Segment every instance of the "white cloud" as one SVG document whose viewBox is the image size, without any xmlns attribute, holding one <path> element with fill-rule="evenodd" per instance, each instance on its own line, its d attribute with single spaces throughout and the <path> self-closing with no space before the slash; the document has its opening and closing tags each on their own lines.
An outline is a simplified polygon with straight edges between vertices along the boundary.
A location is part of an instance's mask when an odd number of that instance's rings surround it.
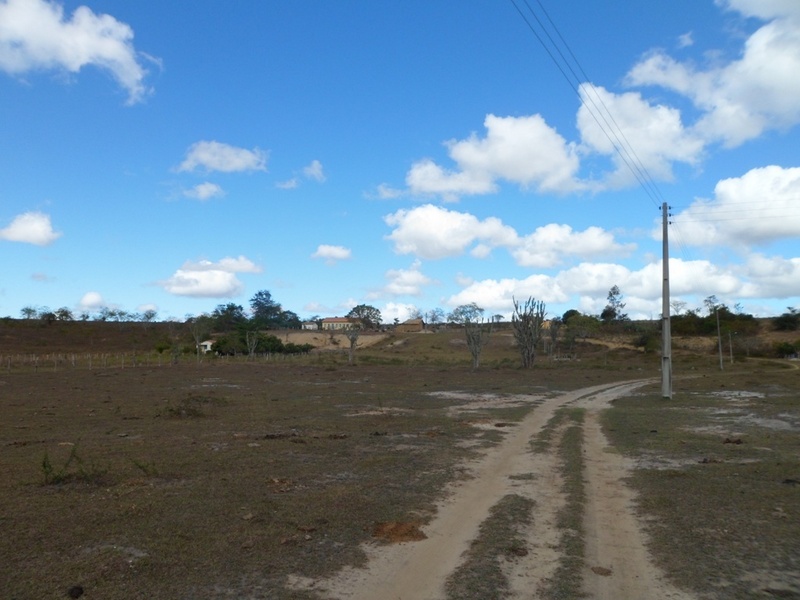
<svg viewBox="0 0 800 600">
<path fill-rule="evenodd" d="M 463 195 L 487 194 L 497 191 L 497 180 L 504 180 L 543 192 L 567 193 L 582 188 L 575 178 L 580 163 L 574 145 L 568 143 L 538 115 L 519 117 L 500 117 L 490 114 L 485 119 L 486 137 L 480 138 L 475 134 L 464 140 L 450 140 L 447 144 L 449 157 L 457 164 L 457 170 L 448 170 L 427 159 L 415 163 L 406 176 L 406 183 L 411 193 L 424 195 L 431 194 L 440 195 L 446 200 L 454 200 Z"/>
<path fill-rule="evenodd" d="M 695 132 L 709 142 L 720 142 L 728 147 L 737 146 L 769 129 L 784 129 L 800 122 L 800 78 L 796 77 L 800 69 L 800 7 L 794 0 L 728 0 L 718 3 L 749 16 L 772 20 L 755 31 L 746 41 L 740 58 L 721 65 L 714 63 L 704 68 L 678 61 L 658 50 L 645 57 L 627 74 L 627 83 L 639 86 L 654 85 L 666 88 L 688 97 L 703 114 L 695 125 Z"/>
<path fill-rule="evenodd" d="M 716 4 L 729 9 L 737 11 L 746 16 L 754 17 L 766 20 L 782 17 L 800 19 L 800 5 L 794 0 L 715 0 Z"/>
<path fill-rule="evenodd" d="M 296 189 L 299 185 L 299 181 L 296 177 L 288 180 L 276 183 L 276 187 L 280 189 L 285 189 L 287 190 L 292 189 Z"/>
<path fill-rule="evenodd" d="M 79 309 L 83 311 L 94 311 L 106 306 L 106 302 L 100 293 L 93 291 L 91 291 L 84 294 L 78 304 Z"/>
<path fill-rule="evenodd" d="M 40 212 L 30 211 L 17 216 L 13 220 L 8 226 L 0 230 L 0 239 L 8 241 L 27 243 L 42 246 L 46 246 L 51 244 L 62 235 L 60 232 L 55 232 L 52 227 L 50 216 Z"/>
<path fill-rule="evenodd" d="M 447 305 L 452 307 L 473 302 L 491 312 L 510 313 L 513 308 L 513 297 L 519 300 L 533 297 L 549 305 L 565 303 L 576 297 L 580 299 L 578 309 L 589 314 L 599 314 L 607 302 L 607 294 L 612 285 L 620 286 L 627 311 L 632 318 L 652 318 L 660 313 L 662 274 L 661 260 L 655 260 L 637 270 L 632 270 L 622 265 L 610 263 L 583 263 L 553 275 L 536 274 L 522 279 L 511 278 L 462 281 L 463 289 L 446 300 Z M 745 265 L 718 265 L 706 260 L 685 261 L 680 259 L 670 259 L 670 281 L 672 297 L 693 298 L 698 306 L 702 306 L 702 299 L 712 294 L 733 303 L 742 299 L 787 298 L 800 296 L 800 258 L 784 259 L 780 257 L 753 256 Z"/>
<path fill-rule="evenodd" d="M 800 296 L 800 258 L 767 257 L 757 254 L 749 257 L 743 269 L 743 273 L 752 283 L 751 297 L 759 298 L 786 298 Z"/>
<path fill-rule="evenodd" d="M 187 149 L 187 156 L 177 169 L 179 172 L 192 171 L 201 168 L 209 172 L 213 171 L 226 172 L 261 171 L 266 171 L 267 153 L 257 148 L 249 150 L 214 141 L 198 141 Z"/>
<path fill-rule="evenodd" d="M 494 217 L 481 220 L 471 214 L 449 210 L 429 204 L 407 210 L 403 209 L 384 217 L 384 222 L 395 229 L 386 237 L 394 243 L 395 252 L 402 254 L 412 254 L 421 258 L 434 259 L 463 255 L 472 246 L 470 253 L 474 258 L 486 258 L 494 248 L 501 247 L 508 249 L 518 264 L 527 267 L 552 267 L 560 263 L 566 257 L 591 257 L 629 254 L 635 246 L 616 243 L 612 234 L 598 227 L 591 227 L 581 232 L 573 231 L 569 225 L 550 224 L 539 228 L 533 233 L 522 237 L 511 227 L 503 224 L 501 220 Z"/>
<path fill-rule="evenodd" d="M 560 263 L 564 256 L 593 257 L 628 254 L 636 247 L 632 245 L 620 245 L 614 239 L 613 234 L 598 227 L 590 227 L 581 232 L 573 231 L 569 225 L 550 224 L 537 228 L 535 232 L 524 237 L 518 247 L 511 252 L 519 265 L 529 267 L 551 267 Z"/>
<path fill-rule="evenodd" d="M 694 245 L 715 246 L 724 245 L 738 247 L 800 237 L 800 211 L 797 206 L 800 195 L 800 167 L 783 168 L 776 165 L 751 170 L 741 177 L 722 180 L 715 187 L 715 197 L 711 200 L 698 199 L 686 210 L 673 216 L 672 220 L 682 243 Z M 661 232 L 660 227 L 653 231 L 653 236 L 660 240 Z"/>
<path fill-rule="evenodd" d="M 326 179 L 321 162 L 318 160 L 313 160 L 309 165 L 303 168 L 303 172 L 304 176 L 308 179 L 312 179 L 320 183 L 325 181 Z"/>
<path fill-rule="evenodd" d="M 386 224 L 395 228 L 387 237 L 394 243 L 395 251 L 400 254 L 413 254 L 424 259 L 436 259 L 463 254 L 469 246 L 477 241 L 481 241 L 492 246 L 512 245 L 517 241 L 517 235 L 513 228 L 504 225 L 499 219 L 491 217 L 481 221 L 471 214 L 458 212 L 427 204 L 410 210 L 402 209 L 383 218 Z"/>
<path fill-rule="evenodd" d="M 224 190 L 217 184 L 209 182 L 205 182 L 200 184 L 199 184 L 188 190 L 184 190 L 183 195 L 187 197 L 203 201 L 217 197 L 221 197 L 225 195 Z"/>
<path fill-rule="evenodd" d="M 394 199 L 402 197 L 405 193 L 404 191 L 392 187 L 387 184 L 378 184 L 376 192 L 378 198 L 383 200 L 386 199 Z"/>
<path fill-rule="evenodd" d="M 326 263 L 331 265 L 340 260 L 347 260 L 351 258 L 352 254 L 351 250 L 345 247 L 341 246 L 321 244 L 311 256 L 313 258 L 324 259 Z"/>
<path fill-rule="evenodd" d="M 65 19 L 63 8 L 59 3 L 45 0 L 6 0 L 0 3 L 0 69 L 14 75 L 22 74 L 35 70 L 64 70 L 71 73 L 76 73 L 86 66 L 95 66 L 110 73 L 114 78 L 128 93 L 128 103 L 135 103 L 142 100 L 150 90 L 144 83 L 147 72 L 142 65 L 140 58 L 132 43 L 134 34 L 130 26 L 106 14 L 96 14 L 86 6 L 79 6 L 69 19 Z"/>
<path fill-rule="evenodd" d="M 168 279 L 157 283 L 169 293 L 180 296 L 201 297 L 233 297 L 239 295 L 244 289 L 243 283 L 237 278 L 236 273 L 260 273 L 262 269 L 243 255 L 236 258 L 226 257 L 215 263 L 207 260 L 193 261 L 188 261 Z"/>
<path fill-rule="evenodd" d="M 434 282 L 428 277 L 421 272 L 421 264 L 419 260 L 414 261 L 409 269 L 391 269 L 386 272 L 386 277 L 389 282 L 383 289 L 383 293 L 394 296 L 417 296 L 421 295 L 424 287 Z"/>
<path fill-rule="evenodd" d="M 410 318 L 417 311 L 417 307 L 412 304 L 388 302 L 380 309 L 383 323 L 393 323 L 395 318 L 402 323 Z"/>
<path fill-rule="evenodd" d="M 685 48 L 690 47 L 694 45 L 693 32 L 690 31 L 686 33 L 679 36 L 678 39 L 678 48 Z"/>
<path fill-rule="evenodd" d="M 506 278 L 498 280 L 490 279 L 473 282 L 460 292 L 448 298 L 447 305 L 453 307 L 474 302 L 484 309 L 493 313 L 498 312 L 510 313 L 513 309 L 513 299 L 522 300 L 532 297 L 550 303 L 566 302 L 569 298 L 559 287 L 557 283 L 552 277 L 538 274 L 522 279 Z"/>
<path fill-rule="evenodd" d="M 639 93 L 615 94 L 597 86 L 583 85 L 580 89 L 582 104 L 578 112 L 577 121 L 583 144 L 593 152 L 609 156 L 616 165 L 615 171 L 609 175 L 604 187 L 618 188 L 636 183 L 637 175 L 633 173 L 626 163 L 643 167 L 654 180 L 672 180 L 672 163 L 676 161 L 692 164 L 697 163 L 701 157 L 704 145 L 702 140 L 684 128 L 679 110 L 661 105 L 654 106 L 643 99 Z M 646 177 L 641 171 L 637 171 L 639 178 Z M 623 157 L 615 150 L 615 146 L 621 149 Z M 606 111 L 613 116 L 613 121 L 606 116 Z M 610 139 L 606 132 L 613 132 Z"/>
</svg>

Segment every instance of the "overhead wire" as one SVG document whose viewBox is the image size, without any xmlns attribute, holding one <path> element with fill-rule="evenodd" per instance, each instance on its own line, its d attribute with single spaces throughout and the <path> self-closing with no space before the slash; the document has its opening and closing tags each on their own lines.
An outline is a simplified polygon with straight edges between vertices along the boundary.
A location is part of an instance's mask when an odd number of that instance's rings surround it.
<svg viewBox="0 0 800 600">
<path fill-rule="evenodd" d="M 511 0 L 512 4 L 580 100 L 595 122 L 609 141 L 619 157 L 657 208 L 665 201 L 655 181 L 640 158 L 588 76 L 568 43 L 552 19 L 540 0 L 535 1 L 549 24 L 549 28 L 527 0 L 523 0 L 527 13 L 521 8 L 517 0 Z M 554 31 L 559 41 L 550 34 L 550 28 Z M 532 21 L 536 22 L 541 30 L 541 35 Z M 576 69 L 584 79 L 582 83 Z M 587 90 L 583 95 L 581 89 Z"/>
</svg>

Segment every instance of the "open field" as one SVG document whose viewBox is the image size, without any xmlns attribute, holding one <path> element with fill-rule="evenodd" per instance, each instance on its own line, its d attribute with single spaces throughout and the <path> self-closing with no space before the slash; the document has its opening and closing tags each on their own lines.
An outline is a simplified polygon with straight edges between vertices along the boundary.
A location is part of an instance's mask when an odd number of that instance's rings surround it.
<svg viewBox="0 0 800 600">
<path fill-rule="evenodd" d="M 686 354 L 676 358 L 676 396 L 671 402 L 658 398 L 659 357 L 635 351 L 583 347 L 574 361 L 551 361 L 542 356 L 530 372 L 519 369 L 509 337 L 496 336 L 485 352 L 484 367 L 474 372 L 458 334 L 391 336 L 358 350 L 356 366 L 347 366 L 345 354 L 333 351 L 281 361 L 208 359 L 165 365 L 0 370 L 0 465 L 0 577 L 4 596 L 18 600 L 68 597 L 82 591 L 85 598 L 299 598 L 574 598 L 800 598 L 800 372 L 785 361 L 738 361 L 719 374 L 714 356 Z"/>
</svg>

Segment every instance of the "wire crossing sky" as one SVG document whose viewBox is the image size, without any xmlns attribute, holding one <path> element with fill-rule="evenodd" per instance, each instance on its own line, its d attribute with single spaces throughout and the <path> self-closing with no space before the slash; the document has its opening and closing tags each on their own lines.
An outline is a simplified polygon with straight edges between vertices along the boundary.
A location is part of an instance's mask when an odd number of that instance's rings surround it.
<svg viewBox="0 0 800 600">
<path fill-rule="evenodd" d="M 387 322 L 430 310 L 475 302 L 491 314 L 510 315 L 514 298 L 543 300 L 551 317 L 572 309 L 599 315 L 611 286 L 619 286 L 631 318 L 660 318 L 661 202 L 672 206 L 670 274 L 672 297 L 695 309 L 710 295 L 761 317 L 800 305 L 800 102 L 800 5 L 794 0 L 676 0 L 669 4 L 510 0 L 504 3 L 311 1 L 218 3 L 0 0 L 0 316 L 19 317 L 22 307 L 68 308 L 78 314 L 111 308 L 181 319 L 229 302 L 244 305 L 260 289 L 302 317 L 343 315 L 359 303 L 377 306 Z"/>
</svg>

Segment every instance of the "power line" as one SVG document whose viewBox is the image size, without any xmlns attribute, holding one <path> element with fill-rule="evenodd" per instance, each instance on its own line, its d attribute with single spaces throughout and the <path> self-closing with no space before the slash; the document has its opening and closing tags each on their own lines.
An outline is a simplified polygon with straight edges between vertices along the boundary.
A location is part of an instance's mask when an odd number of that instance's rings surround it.
<svg viewBox="0 0 800 600">
<path fill-rule="evenodd" d="M 525 13 L 516 0 L 510 1 L 549 56 L 571 88 L 581 100 L 583 105 L 611 144 L 618 156 L 633 175 L 654 205 L 658 208 L 665 201 L 653 178 L 639 157 L 583 68 L 566 40 L 544 7 L 540 0 L 535 0 L 550 27 L 543 20 L 527 0 L 523 0 L 529 14 Z M 585 80 L 582 84 L 576 69 Z M 534 25 L 533 20 L 537 23 L 541 33 Z M 558 40 L 548 30 L 552 29 Z M 581 89 L 586 91 L 581 95 Z"/>
</svg>

